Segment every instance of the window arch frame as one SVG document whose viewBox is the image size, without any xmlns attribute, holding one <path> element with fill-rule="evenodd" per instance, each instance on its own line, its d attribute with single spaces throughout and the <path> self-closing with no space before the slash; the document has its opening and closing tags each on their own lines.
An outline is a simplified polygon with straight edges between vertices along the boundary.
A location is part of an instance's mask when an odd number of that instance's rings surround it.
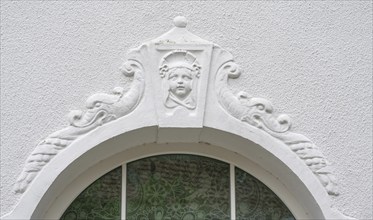
<svg viewBox="0 0 373 220">
<path fill-rule="evenodd" d="M 66 193 L 65 189 L 77 177 L 89 172 L 90 168 L 98 164 L 103 164 L 107 159 L 120 153 L 127 149 L 140 149 L 143 145 L 155 143 L 160 144 L 168 144 L 180 142 L 192 144 L 205 143 L 211 146 L 215 145 L 230 151 L 233 155 L 247 157 L 247 162 L 251 161 L 259 165 L 263 169 L 271 173 L 274 179 L 277 184 L 271 186 L 270 182 L 264 180 L 257 174 L 247 169 L 243 169 L 267 185 L 271 190 L 275 192 L 297 218 L 321 219 L 336 215 L 329 208 L 329 198 L 323 187 L 306 165 L 283 144 L 278 140 L 255 128 L 249 128 L 233 120 L 230 123 L 221 123 L 221 129 L 204 127 L 200 128 L 160 128 L 156 126 L 139 126 L 140 121 L 124 128 L 122 119 L 114 122 L 99 128 L 79 139 L 58 155 L 42 170 L 16 207 L 10 218 L 44 218 L 48 209 L 52 210 L 50 205 L 57 199 Z M 278 192 L 278 188 L 287 187 L 293 191 L 286 190 L 288 194 L 295 198 L 294 206 L 288 202 L 286 197 Z M 99 173 L 98 166 L 95 170 L 97 177 L 109 171 L 114 165 Z M 95 178 L 83 185 L 79 192 L 96 179 Z M 148 156 L 153 148 L 149 147 L 147 153 Z M 236 129 L 230 129 L 236 125 Z M 297 208 L 298 204 L 301 208 Z"/>
<path fill-rule="evenodd" d="M 235 180 L 234 169 L 238 168 L 250 174 L 263 183 L 265 180 L 267 186 L 272 190 L 276 190 L 285 199 L 289 206 L 280 198 L 284 202 L 287 207 L 291 206 L 293 210 L 290 210 L 297 219 L 309 218 L 304 210 L 288 192 L 286 188 L 270 173 L 255 163 L 233 152 L 221 147 L 204 143 L 174 143 L 170 144 L 148 144 L 135 147 L 124 151 L 101 162 L 90 168 L 84 173 L 72 182 L 54 202 L 43 216 L 47 219 L 59 219 L 67 208 L 82 191 L 91 184 L 103 175 L 120 166 L 122 171 L 121 219 L 126 219 L 126 190 L 127 164 L 132 162 L 150 157 L 165 155 L 180 155 L 180 154 L 201 156 L 221 161 L 229 165 L 230 171 L 230 197 L 231 207 L 230 212 L 231 216 L 236 216 L 235 195 Z M 294 210 L 297 214 L 297 217 L 293 212 Z"/>
<path fill-rule="evenodd" d="M 174 22 L 175 27 L 161 36 L 145 43 L 129 52 L 127 61 L 121 68 L 123 75 L 134 78 L 128 91 L 120 87 L 114 88 L 112 94 L 98 93 L 87 99 L 86 111 L 72 111 L 69 115 L 69 126 L 50 135 L 46 139 L 39 143 L 29 157 L 15 185 L 15 192 L 24 194 L 11 212 L 2 219 L 20 219 L 43 218 L 46 212 L 72 182 L 90 168 L 125 150 L 146 144 L 183 143 L 195 144 L 204 143 L 221 147 L 236 154 L 240 155 L 257 164 L 280 181 L 272 190 L 283 185 L 304 210 L 299 216 L 316 219 L 351 219 L 332 207 L 329 195 L 336 195 L 334 176 L 329 170 L 327 160 L 316 145 L 303 135 L 290 131 L 291 121 L 288 115 L 274 113 L 273 105 L 266 99 L 253 97 L 242 91 L 236 94 L 229 87 L 228 80 L 240 77 L 241 71 L 230 53 L 212 42 L 204 40 L 189 32 L 186 28 L 187 23 L 185 17 L 175 17 Z M 185 53 L 193 53 L 198 61 L 194 67 L 200 77 L 197 89 L 198 95 L 198 103 L 193 110 L 181 105 L 174 109 L 164 104 L 161 91 L 164 86 L 161 81 L 167 68 L 159 63 L 172 50 L 174 54 Z M 298 217 L 292 206 L 288 207 Z M 286 198 L 279 196 L 286 204 Z M 315 162 L 309 160 L 315 158 Z M 262 181 L 268 186 L 268 182 Z"/>
<path fill-rule="evenodd" d="M 66 190 L 77 177 L 87 175 L 91 172 L 95 173 L 91 179 L 75 189 L 80 189 L 70 199 L 74 198 L 92 182 L 116 166 L 110 166 L 105 169 L 101 165 L 113 159 L 111 157 L 131 149 L 140 149 L 148 144 L 167 145 L 182 143 L 191 145 L 196 144 L 205 144 L 209 146 L 216 146 L 225 149 L 235 156 L 231 161 L 236 161 L 237 155 L 246 158 L 246 163 L 252 162 L 258 164 L 262 173 L 270 173 L 274 184 L 263 179 L 259 174 L 238 166 L 258 179 L 274 191 L 290 210 L 296 218 L 311 219 L 341 219 L 339 213 L 332 209 L 327 192 L 309 168 L 283 143 L 257 128 L 253 128 L 234 120 L 221 122 L 217 122 L 221 127 L 162 128 L 155 126 L 146 126 L 143 120 L 136 120 L 141 115 L 131 114 L 131 119 L 123 118 L 98 128 L 80 138 L 59 154 L 41 170 L 22 197 L 12 212 L 3 219 L 44 219 L 49 209 L 51 214 L 54 209 L 52 205 L 63 196 L 68 194 Z M 153 147 L 147 147 L 146 156 L 151 155 Z M 177 153 L 177 147 L 167 153 Z M 281 193 L 278 189 L 286 189 L 286 193 Z M 134 122 L 124 126 L 123 123 L 129 121 Z M 210 155 L 210 151 L 205 153 Z"/>
</svg>

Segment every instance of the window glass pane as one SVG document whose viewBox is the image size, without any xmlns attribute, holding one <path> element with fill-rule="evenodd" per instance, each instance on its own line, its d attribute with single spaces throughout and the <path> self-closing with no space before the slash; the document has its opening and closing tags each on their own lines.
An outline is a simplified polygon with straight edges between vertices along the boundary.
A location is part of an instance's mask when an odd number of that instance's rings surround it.
<svg viewBox="0 0 373 220">
<path fill-rule="evenodd" d="M 290 211 L 275 193 L 274 193 L 266 186 L 261 182 L 254 177 L 240 169 L 236 167 L 235 171 L 236 179 L 236 211 L 237 219 L 241 219 L 280 220 L 296 220 Z"/>
<path fill-rule="evenodd" d="M 133 219 L 178 219 L 190 220 L 195 219 L 230 219 L 230 191 L 229 164 L 205 157 L 190 155 L 163 155 L 143 159 L 127 164 L 127 197 L 126 218 L 130 220 Z"/>
<path fill-rule="evenodd" d="M 119 167 L 101 177 L 84 190 L 71 204 L 64 213 L 61 218 L 63 220 L 73 220 L 77 219 L 81 220 L 85 219 L 89 220 L 102 219 L 120 219 L 121 211 L 120 213 L 121 207 L 121 167 Z"/>
</svg>

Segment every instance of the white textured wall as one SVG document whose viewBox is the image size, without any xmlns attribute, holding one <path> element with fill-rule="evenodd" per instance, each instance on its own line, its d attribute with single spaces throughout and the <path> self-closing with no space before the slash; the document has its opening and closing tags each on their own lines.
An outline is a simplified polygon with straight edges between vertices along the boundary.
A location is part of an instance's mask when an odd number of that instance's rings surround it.
<svg viewBox="0 0 373 220">
<path fill-rule="evenodd" d="M 118 71 L 128 49 L 138 45 L 143 41 L 158 36 L 172 27 L 172 18 L 181 14 L 188 18 L 191 31 L 230 50 L 247 73 L 239 79 L 231 82 L 233 88 L 247 91 L 253 95 L 271 100 L 279 112 L 287 113 L 292 116 L 294 123 L 293 129 L 305 135 L 315 142 L 334 165 L 340 188 L 341 195 L 334 199 L 335 206 L 348 215 L 363 219 L 372 219 L 372 5 L 371 1 L 285 2 L 205 2 L 201 3 L 157 2 L 69 2 L 1 1 L 1 215 L 10 211 L 18 198 L 12 192 L 12 186 L 20 172 L 28 155 L 43 137 L 68 125 L 65 116 L 70 110 L 83 108 L 85 100 L 89 95 L 98 92 L 110 92 L 112 88 L 127 83 Z"/>
</svg>

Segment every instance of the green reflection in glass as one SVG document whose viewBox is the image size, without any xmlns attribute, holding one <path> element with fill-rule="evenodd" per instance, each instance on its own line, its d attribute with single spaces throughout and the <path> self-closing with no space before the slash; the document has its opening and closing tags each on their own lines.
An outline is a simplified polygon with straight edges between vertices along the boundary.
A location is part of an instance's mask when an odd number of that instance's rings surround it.
<svg viewBox="0 0 373 220">
<path fill-rule="evenodd" d="M 236 213 L 237 219 L 248 220 L 246 219 L 261 220 L 295 220 L 294 216 L 277 195 L 261 182 L 254 177 L 238 168 L 235 169 L 236 181 Z"/>
<path fill-rule="evenodd" d="M 189 220 L 198 219 L 230 219 L 230 201 L 229 164 L 205 157 L 190 155 L 163 155 L 143 159 L 127 164 L 127 199 L 126 216 L 128 220 L 147 219 L 162 219 L 166 220 L 177 219 Z"/>
<path fill-rule="evenodd" d="M 64 213 L 61 218 L 61 220 L 81 220 L 85 219 L 88 220 L 109 219 L 111 220 L 116 219 L 120 219 L 121 215 L 121 173 L 121 167 L 118 167 L 98 179 L 85 189 L 71 204 Z"/>
</svg>

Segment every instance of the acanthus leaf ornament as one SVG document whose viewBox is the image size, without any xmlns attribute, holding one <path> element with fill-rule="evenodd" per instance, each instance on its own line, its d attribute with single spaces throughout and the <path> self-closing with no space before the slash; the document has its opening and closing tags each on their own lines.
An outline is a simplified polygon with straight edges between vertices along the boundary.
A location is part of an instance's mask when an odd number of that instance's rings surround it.
<svg viewBox="0 0 373 220">
<path fill-rule="evenodd" d="M 228 80 L 238 78 L 242 72 L 239 67 L 232 59 L 220 66 L 216 75 L 215 84 L 218 100 L 222 107 L 231 115 L 237 119 L 250 125 L 258 128 L 266 132 L 284 143 L 304 162 L 320 181 L 325 188 L 329 195 L 339 195 L 336 188 L 337 184 L 335 178 L 330 168 L 330 164 L 317 146 L 305 136 L 291 131 L 291 121 L 289 116 L 285 114 L 278 115 L 274 113 L 274 109 L 270 101 L 262 98 L 253 97 L 244 92 L 239 92 L 236 96 L 228 86 Z"/>
<path fill-rule="evenodd" d="M 93 130 L 102 125 L 126 115 L 133 111 L 139 103 L 143 95 L 145 84 L 143 73 L 143 68 L 141 63 L 135 60 L 128 60 L 121 68 L 122 73 L 128 77 L 133 77 L 133 81 L 129 90 L 125 93 L 123 88 L 119 87 L 114 88 L 112 94 L 105 94 L 103 93 L 95 94 L 88 98 L 86 102 L 86 111 L 77 110 L 71 111 L 68 116 L 70 126 L 56 132 L 50 135 L 38 144 L 34 150 L 27 159 L 23 169 L 15 184 L 14 189 L 16 193 L 23 193 L 34 179 L 41 169 L 61 151 L 67 147 L 80 136 L 85 134 Z"/>
</svg>

